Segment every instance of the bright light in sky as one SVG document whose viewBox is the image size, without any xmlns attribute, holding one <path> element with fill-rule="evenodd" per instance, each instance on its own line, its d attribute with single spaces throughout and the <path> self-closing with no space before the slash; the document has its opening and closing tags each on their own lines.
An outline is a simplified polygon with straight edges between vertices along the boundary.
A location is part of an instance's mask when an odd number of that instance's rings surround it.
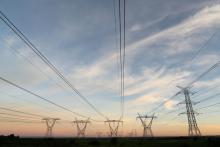
<svg viewBox="0 0 220 147">
<path fill-rule="evenodd" d="M 175 86 L 185 86 L 213 65 L 220 60 L 220 27 L 220 0 L 186 0 L 182 1 L 176 0 L 136 0 L 126 0 L 126 45 L 125 68 L 125 110 L 123 130 L 119 130 L 121 135 L 126 135 L 133 130 L 137 130 L 138 135 L 142 135 L 142 125 L 136 118 L 138 113 L 145 115 L 180 90 Z M 21 0 L 17 2 L 10 0 L 0 0 L 0 9 L 67 78 L 97 109 L 111 119 L 119 119 L 121 113 L 120 102 L 120 77 L 119 56 L 118 17 L 115 23 L 114 9 L 118 10 L 118 0 L 96 0 L 37 0 Z M 104 119 L 81 99 L 32 51 L 0 20 L 0 76 L 71 110 L 98 120 Z M 63 120 L 85 119 L 61 109 L 27 93 L 9 85 L 0 80 L 0 96 L 1 102 L 0 106 L 50 117 L 58 117 Z M 179 95 L 174 99 L 170 100 L 153 113 L 158 116 L 153 125 L 154 134 L 158 136 L 163 135 L 187 135 L 187 117 L 183 115 L 178 116 L 178 114 L 185 111 L 184 105 L 176 105 L 184 100 L 184 95 Z M 195 94 L 191 98 L 195 102 L 211 97 L 211 98 L 195 105 L 194 110 L 220 102 L 217 95 L 213 97 L 220 90 L 220 66 L 206 75 L 193 85 L 192 90 Z M 198 110 L 201 114 L 196 119 L 203 135 L 214 135 L 220 133 L 219 105 Z M 0 114 L 0 129 L 3 134 L 13 133 L 25 136 L 44 136 L 46 124 L 25 124 L 4 122 L 5 114 Z M 73 136 L 76 130 L 70 123 L 65 124 L 60 122 L 54 127 L 54 135 L 59 136 Z M 106 133 L 109 127 L 103 122 L 92 122 L 88 127 L 87 134 L 92 137 L 98 132 Z M 0 113 L 7 113 L 3 109 Z"/>
</svg>

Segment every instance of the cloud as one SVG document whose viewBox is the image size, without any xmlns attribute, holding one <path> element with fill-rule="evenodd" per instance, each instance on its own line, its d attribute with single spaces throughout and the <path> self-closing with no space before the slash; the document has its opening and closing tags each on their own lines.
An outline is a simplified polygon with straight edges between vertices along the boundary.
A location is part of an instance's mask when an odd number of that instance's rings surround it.
<svg viewBox="0 0 220 147">
<path fill-rule="evenodd" d="M 208 67 L 212 65 L 214 65 L 214 63 L 217 63 L 220 59 L 220 55 L 214 54 L 206 54 L 208 55 L 204 55 L 199 58 L 200 62 L 196 62 L 195 65 L 200 67 L 204 66 L 202 67 Z"/>
<path fill-rule="evenodd" d="M 142 29 L 140 25 L 137 24 L 131 27 L 131 31 L 138 31 Z"/>
<path fill-rule="evenodd" d="M 149 105 L 162 99 L 162 97 L 159 93 L 155 93 L 151 92 L 153 93 L 149 93 L 141 96 L 132 100 L 128 101 L 128 102 L 127 104 L 131 106 L 132 104 L 132 106 L 143 105 Z"/>
<path fill-rule="evenodd" d="M 200 32 L 201 33 L 202 31 L 204 36 L 207 36 L 207 28 L 212 28 L 212 30 L 215 30 L 220 21 L 220 5 L 216 5 L 208 7 L 207 7 L 203 9 L 197 13 L 193 16 L 174 26 L 167 29 L 163 30 L 148 37 L 142 39 L 134 43 L 129 45 L 127 48 L 130 52 L 133 51 L 131 55 L 135 55 L 133 52 L 138 52 L 142 51 L 139 49 L 144 49 L 148 46 L 151 44 L 155 43 L 159 43 L 159 44 L 163 43 L 166 45 L 163 53 L 170 55 L 183 53 L 185 52 L 194 51 L 194 46 L 198 44 L 200 45 L 200 44 L 205 40 L 201 39 L 201 35 L 198 36 L 196 33 Z M 140 47 L 145 46 L 145 48 Z M 210 36 L 206 37 L 207 38 Z"/>
<path fill-rule="evenodd" d="M 140 40 L 130 44 L 126 48 L 126 75 L 125 79 L 126 83 L 126 95 L 129 96 L 137 94 L 145 95 L 133 99 L 138 99 L 134 102 L 137 103 L 142 101 L 149 102 L 154 99 L 148 97 L 147 91 L 159 91 L 155 94 L 158 99 L 158 93 L 167 85 L 176 77 L 180 82 L 184 80 L 188 81 L 191 79 L 183 79 L 186 77 L 191 75 L 190 71 L 178 71 L 178 66 L 176 70 L 167 70 L 167 67 L 165 66 L 155 73 L 155 68 L 142 68 L 141 75 L 135 75 L 130 74 L 130 63 L 134 62 L 135 57 L 140 53 L 144 52 L 151 44 L 158 42 L 158 43 L 162 42 L 166 44 L 165 49 L 162 50 L 162 53 L 169 55 L 174 55 L 194 51 L 194 46 L 201 43 L 201 40 L 196 38 L 193 34 L 199 31 L 203 31 L 207 29 L 207 27 L 212 27 L 216 25 L 220 17 L 218 9 L 220 5 L 204 8 L 193 16 L 187 19 L 181 23 L 177 25 L 157 33 L 149 37 L 144 38 Z M 114 74 L 116 66 L 111 62 L 117 60 L 118 56 L 117 52 L 111 52 L 102 57 L 101 57 L 91 64 L 82 66 L 78 66 L 74 67 L 72 71 L 68 75 L 72 82 L 77 84 L 77 86 L 80 90 L 92 92 L 94 94 L 103 90 L 103 89 L 114 92 L 118 90 L 119 80 L 116 73 Z M 175 85 L 170 88 L 167 92 L 164 89 L 164 94 L 167 95 L 175 90 L 171 89 L 177 85 Z M 206 63 L 200 62 L 201 66 Z M 214 17 L 209 16 L 214 13 Z M 94 91 L 90 90 L 93 86 Z M 173 48 L 177 45 L 177 49 Z M 158 50 L 155 47 L 154 50 Z"/>
<path fill-rule="evenodd" d="M 205 88 L 210 87 L 208 88 L 219 85 L 220 83 L 220 78 L 216 77 L 218 78 L 215 78 L 211 80 L 209 80 L 199 81 L 194 84 L 194 87 L 201 89 L 199 88 Z"/>
<path fill-rule="evenodd" d="M 175 105 L 176 107 L 177 101 L 172 100 L 168 100 L 164 105 L 166 109 L 170 110 L 174 109 Z"/>
</svg>

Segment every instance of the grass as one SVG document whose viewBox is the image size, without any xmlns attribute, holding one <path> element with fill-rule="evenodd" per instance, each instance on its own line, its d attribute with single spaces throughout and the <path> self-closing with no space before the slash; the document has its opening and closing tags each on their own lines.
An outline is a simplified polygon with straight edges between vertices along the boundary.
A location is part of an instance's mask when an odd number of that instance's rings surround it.
<svg viewBox="0 0 220 147">
<path fill-rule="evenodd" d="M 21 138 L 12 136 L 6 137 L 1 136 L 3 137 L 0 137 L 0 147 L 220 147 L 220 137 L 216 136 L 202 137 L 197 138 L 181 137 L 166 137 L 144 138 Z"/>
</svg>

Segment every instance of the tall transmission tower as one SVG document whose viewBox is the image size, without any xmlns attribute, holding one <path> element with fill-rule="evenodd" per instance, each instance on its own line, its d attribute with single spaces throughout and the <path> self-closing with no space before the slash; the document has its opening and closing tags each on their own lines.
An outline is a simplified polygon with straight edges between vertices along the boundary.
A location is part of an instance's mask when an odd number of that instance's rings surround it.
<svg viewBox="0 0 220 147">
<path fill-rule="evenodd" d="M 43 118 L 42 121 L 43 119 L 46 123 L 47 127 L 46 133 L 46 137 L 52 137 L 53 133 L 52 134 L 52 130 L 57 120 L 61 120 L 58 118 Z"/>
<path fill-rule="evenodd" d="M 187 114 L 188 122 L 188 136 L 201 136 L 201 133 L 199 127 L 198 127 L 195 115 L 196 113 L 198 116 L 198 112 L 195 112 L 193 109 L 193 105 L 197 104 L 196 103 L 191 101 L 190 96 L 190 94 L 193 94 L 190 90 L 191 87 L 187 87 L 185 88 L 178 86 L 177 87 L 181 89 L 181 93 L 183 93 L 185 97 L 185 101 L 178 104 L 185 104 L 186 108 L 186 112 L 180 113 L 181 114 Z"/>
<path fill-rule="evenodd" d="M 120 123 L 124 124 L 123 123 L 123 121 L 119 120 L 109 120 L 105 121 L 106 124 L 107 122 L 110 130 L 110 132 L 109 136 L 112 137 L 117 137 L 118 135 L 118 131 Z"/>
<path fill-rule="evenodd" d="M 89 122 L 90 124 L 89 118 L 86 120 L 79 120 L 75 119 L 75 121 L 71 122 L 76 125 L 77 129 L 77 137 L 85 137 L 85 134 L 86 128 L 88 124 Z"/>
<path fill-rule="evenodd" d="M 143 137 L 153 137 L 153 133 L 151 128 L 153 121 L 156 117 L 157 116 L 151 115 L 153 116 L 145 115 L 142 116 L 138 113 L 137 119 L 141 119 L 140 120 L 144 129 L 143 132 Z M 150 121 L 147 120 L 150 119 Z"/>
</svg>

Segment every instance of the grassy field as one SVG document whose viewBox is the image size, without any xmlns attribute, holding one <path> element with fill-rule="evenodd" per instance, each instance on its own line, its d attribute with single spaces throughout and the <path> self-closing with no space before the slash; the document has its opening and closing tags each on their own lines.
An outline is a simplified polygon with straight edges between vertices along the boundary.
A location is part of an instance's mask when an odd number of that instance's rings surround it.
<svg viewBox="0 0 220 147">
<path fill-rule="evenodd" d="M 220 147 L 220 137 L 215 136 L 205 137 L 194 138 L 182 137 L 166 137 L 144 138 L 80 138 L 47 138 L 49 139 L 43 138 L 30 138 L 8 137 L 2 137 L 4 136 L 0 137 L 0 147 L 70 147 L 104 147 L 173 147 Z"/>
</svg>

